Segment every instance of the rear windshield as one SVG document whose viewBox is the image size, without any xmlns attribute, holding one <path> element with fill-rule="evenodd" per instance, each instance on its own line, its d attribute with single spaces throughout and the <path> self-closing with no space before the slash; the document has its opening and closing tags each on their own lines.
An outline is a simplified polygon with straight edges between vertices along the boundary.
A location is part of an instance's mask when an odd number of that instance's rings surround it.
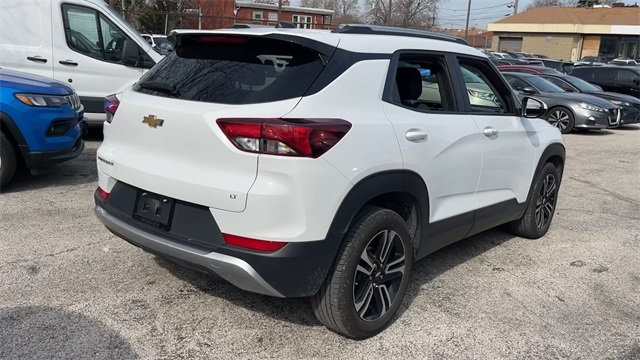
<svg viewBox="0 0 640 360">
<path fill-rule="evenodd" d="M 142 77 L 134 87 L 135 91 L 154 95 L 194 101 L 228 104 L 251 104 L 278 101 L 303 96 L 323 69 L 324 65 L 318 53 L 299 44 L 272 39 L 223 35 L 200 35 L 191 37 L 183 37 L 181 45 Z"/>
</svg>

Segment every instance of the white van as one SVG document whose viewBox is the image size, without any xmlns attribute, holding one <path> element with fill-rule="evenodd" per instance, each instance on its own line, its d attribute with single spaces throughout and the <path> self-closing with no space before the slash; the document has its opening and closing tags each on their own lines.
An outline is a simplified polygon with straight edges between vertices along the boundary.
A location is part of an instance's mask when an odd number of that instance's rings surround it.
<svg viewBox="0 0 640 360">
<path fill-rule="evenodd" d="M 100 124 L 105 120 L 104 105 L 104 96 L 119 92 L 139 79 L 141 75 L 162 59 L 129 23 L 102 0 L 0 0 L 0 67 L 46 76 L 69 83 L 77 92 L 85 109 L 85 117 L 90 124 Z"/>
</svg>

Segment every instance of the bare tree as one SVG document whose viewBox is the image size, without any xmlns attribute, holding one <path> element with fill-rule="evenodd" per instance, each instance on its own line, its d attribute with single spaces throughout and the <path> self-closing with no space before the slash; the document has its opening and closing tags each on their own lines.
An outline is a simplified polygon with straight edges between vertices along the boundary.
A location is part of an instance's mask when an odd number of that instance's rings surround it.
<svg viewBox="0 0 640 360">
<path fill-rule="evenodd" d="M 429 28 L 434 23 L 436 10 L 439 0 L 393 0 L 391 3 L 391 9 L 389 9 L 389 0 L 368 0 L 366 4 L 369 21 L 375 24 L 381 24 L 411 28 Z M 389 10 L 391 22 L 389 22 Z"/>
<path fill-rule="evenodd" d="M 360 11 L 358 4 L 358 0 L 301 0 L 301 6 L 306 7 L 329 9 L 335 11 L 333 18 L 334 23 L 356 23 L 362 21 Z"/>
<path fill-rule="evenodd" d="M 534 0 L 527 6 L 526 10 L 539 7 L 553 7 L 551 6 L 560 7 L 575 7 L 577 4 L 577 0 Z"/>
</svg>

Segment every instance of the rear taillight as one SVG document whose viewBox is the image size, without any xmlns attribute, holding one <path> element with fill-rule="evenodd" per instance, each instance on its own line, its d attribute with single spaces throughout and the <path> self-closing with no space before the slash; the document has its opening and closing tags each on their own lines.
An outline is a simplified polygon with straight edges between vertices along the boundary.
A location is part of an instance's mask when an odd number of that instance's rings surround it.
<svg viewBox="0 0 640 360">
<path fill-rule="evenodd" d="M 111 122 L 118 108 L 119 104 L 119 100 L 114 93 L 105 97 L 104 109 L 106 113 L 108 123 L 112 123 Z"/>
<path fill-rule="evenodd" d="M 271 252 L 279 250 L 288 244 L 285 242 L 281 242 L 261 240 L 254 239 L 233 235 L 223 233 L 223 237 L 226 244 L 244 248 L 254 250 L 266 252 Z"/>
<path fill-rule="evenodd" d="M 227 118 L 216 121 L 224 133 L 237 148 L 244 151 L 267 154 L 316 158 L 325 153 L 339 142 L 351 128 L 351 123 L 340 119 L 288 119 L 276 118 L 272 119 L 234 118 Z"/>
<path fill-rule="evenodd" d="M 105 200 L 107 200 L 110 194 L 104 190 L 102 188 L 98 187 L 98 192 L 101 198 Z"/>
</svg>

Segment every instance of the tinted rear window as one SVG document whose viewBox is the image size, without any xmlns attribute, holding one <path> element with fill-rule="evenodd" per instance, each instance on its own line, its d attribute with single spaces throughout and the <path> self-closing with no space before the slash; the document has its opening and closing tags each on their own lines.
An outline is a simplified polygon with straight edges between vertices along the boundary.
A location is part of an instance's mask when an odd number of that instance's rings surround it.
<svg viewBox="0 0 640 360">
<path fill-rule="evenodd" d="M 323 63 L 318 53 L 299 44 L 266 38 L 213 35 L 202 35 L 191 37 L 182 37 L 182 44 L 141 78 L 133 90 L 149 94 L 194 101 L 228 104 L 247 104 L 271 102 L 303 96 L 323 69 Z M 160 90 L 157 86 L 144 86 L 158 84 L 162 85 Z"/>
</svg>

